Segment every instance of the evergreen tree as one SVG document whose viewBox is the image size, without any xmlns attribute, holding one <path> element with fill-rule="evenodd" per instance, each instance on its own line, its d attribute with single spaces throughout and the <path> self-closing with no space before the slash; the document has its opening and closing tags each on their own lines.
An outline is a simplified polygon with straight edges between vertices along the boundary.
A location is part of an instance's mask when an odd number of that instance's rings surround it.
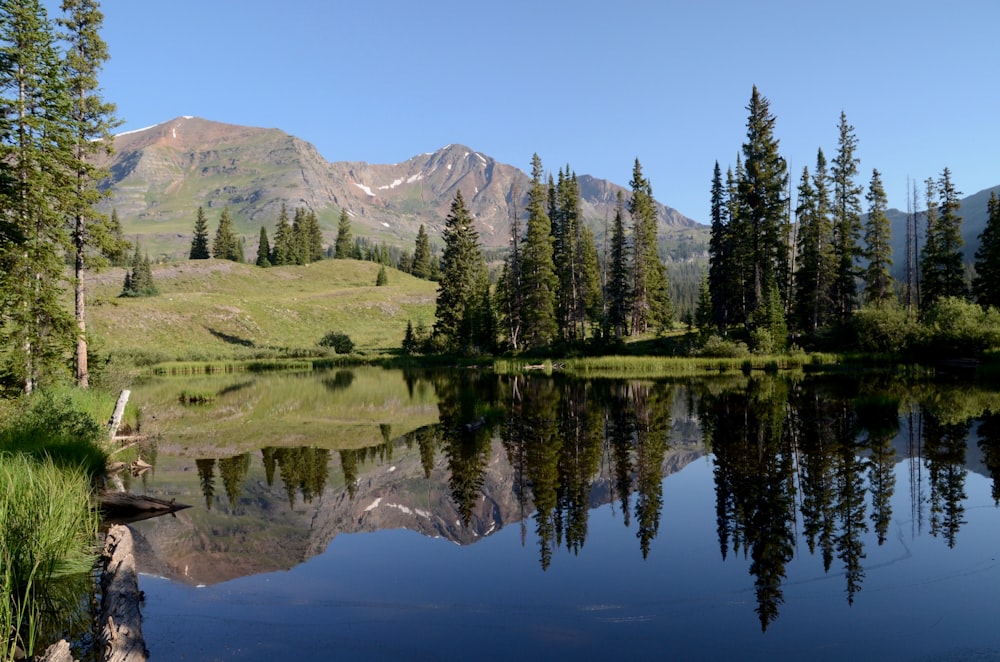
<svg viewBox="0 0 1000 662">
<path fill-rule="evenodd" d="M 699 290 L 699 297 L 694 316 L 694 325 L 702 336 L 707 337 L 713 330 L 718 328 L 715 319 L 713 302 L 712 298 L 708 272 L 704 272 Z"/>
<path fill-rule="evenodd" d="M 607 327 L 619 341 L 628 334 L 628 323 L 631 314 L 630 281 L 630 273 L 628 261 L 629 247 L 627 243 L 623 214 L 624 206 L 622 191 L 618 191 L 612 231 L 609 275 L 606 298 L 608 314 Z"/>
<path fill-rule="evenodd" d="M 798 189 L 798 202 L 796 210 L 799 225 L 798 236 L 798 264 L 796 272 L 794 308 L 797 328 L 809 332 L 814 332 L 827 324 L 833 313 L 831 291 L 834 274 L 833 232 L 830 211 L 827 164 L 823 150 L 817 152 L 816 169 L 811 179 L 805 168 Z"/>
<path fill-rule="evenodd" d="M 260 232 L 257 256 L 255 265 L 264 268 L 271 266 L 269 257 L 271 254 L 271 249 L 265 227 L 263 225 Z"/>
<path fill-rule="evenodd" d="M 725 334 L 730 318 L 731 302 L 735 297 L 733 290 L 735 279 L 733 273 L 733 258 L 731 248 L 732 241 L 729 233 L 726 198 L 726 191 L 723 184 L 720 165 L 717 160 L 714 165 L 711 189 L 709 256 L 709 269 L 705 280 L 708 288 L 708 298 L 703 295 L 699 297 L 699 309 L 707 301 L 711 302 L 711 316 L 714 326 L 720 333 Z"/>
<path fill-rule="evenodd" d="M 123 229 L 118 214 L 117 209 L 113 208 L 111 213 L 108 232 L 109 240 L 102 250 L 105 257 L 111 266 L 116 267 L 124 267 L 128 265 L 128 252 L 131 247 L 130 243 L 124 239 Z"/>
<path fill-rule="evenodd" d="M 430 278 L 431 270 L 431 257 L 429 239 L 423 224 L 420 224 L 415 242 L 411 272 L 415 277 L 426 279 Z"/>
<path fill-rule="evenodd" d="M 228 206 L 222 210 L 213 245 L 213 257 L 217 259 L 228 260 L 240 262 L 242 259 L 239 242 L 234 230 L 233 223 Z"/>
<path fill-rule="evenodd" d="M 582 301 L 582 319 L 589 322 L 595 333 L 599 332 L 603 314 L 604 305 L 599 258 L 595 238 L 590 228 L 583 226 L 580 232 L 580 286 Z"/>
<path fill-rule="evenodd" d="M 489 286 L 485 262 L 479 243 L 479 237 L 473 226 L 473 220 L 465 205 L 460 189 L 453 200 L 442 237 L 445 245 L 436 305 L 434 335 L 441 346 L 450 351 L 475 351 L 486 349 L 483 325 L 485 311 L 481 309 L 485 292 L 487 297 Z"/>
<path fill-rule="evenodd" d="M 555 188 L 550 211 L 553 239 L 553 262 L 559 283 L 556 296 L 557 320 L 561 336 L 568 341 L 582 339 L 584 331 L 584 301 L 581 272 L 582 214 L 578 183 L 575 174 L 571 174 L 567 165 L 566 171 L 560 170 Z"/>
<path fill-rule="evenodd" d="M 516 208 L 518 201 L 516 183 L 512 188 L 511 195 L 514 211 L 510 229 L 510 242 L 511 250 L 505 258 L 503 267 L 497 285 L 497 294 L 496 299 L 501 312 L 500 316 L 503 321 L 508 341 L 512 350 L 519 351 L 521 346 L 521 336 L 524 310 L 522 274 L 521 227 Z"/>
<path fill-rule="evenodd" d="M 323 237 L 316 213 L 311 210 L 306 210 L 303 217 L 302 242 L 304 257 L 307 263 L 317 262 L 322 259 L 324 254 L 322 245 Z"/>
<path fill-rule="evenodd" d="M 921 269 L 923 274 L 922 303 L 927 308 L 940 297 L 963 297 L 967 294 L 961 250 L 963 243 L 961 232 L 962 217 L 958 213 L 960 206 L 959 197 L 961 193 L 956 190 L 951 180 L 950 171 L 946 166 L 936 184 L 932 179 L 927 180 L 928 201 L 926 242 L 921 257 Z M 935 206 L 929 201 L 936 190 L 939 204 Z"/>
<path fill-rule="evenodd" d="M 292 227 L 289 221 L 286 204 L 282 202 L 282 207 L 278 217 L 270 261 L 273 266 L 281 266 L 294 264 L 294 257 L 293 234 Z"/>
<path fill-rule="evenodd" d="M 155 296 L 160 293 L 154 282 L 151 266 L 148 255 L 141 253 L 139 242 L 136 241 L 130 269 L 126 273 L 121 294 L 122 297 L 146 297 Z"/>
<path fill-rule="evenodd" d="M 886 214 L 887 200 L 879 171 L 874 169 L 872 175 L 866 200 L 868 201 L 868 212 L 865 230 L 865 247 L 864 256 L 868 263 L 864 273 L 866 303 L 883 303 L 893 298 L 894 294 L 890 272 L 892 265 L 891 228 L 889 220 Z"/>
<path fill-rule="evenodd" d="M 784 193 L 787 181 L 786 163 L 778 152 L 779 142 L 774 135 L 775 116 L 770 112 L 769 102 L 754 86 L 751 99 L 748 105 L 747 137 L 742 149 L 742 175 L 737 165 L 737 197 L 731 218 L 736 220 L 734 238 L 738 245 L 736 249 L 746 256 L 744 264 L 740 267 L 748 277 L 744 286 L 745 320 L 748 326 L 755 310 L 765 305 L 765 292 L 768 282 L 773 279 L 783 296 L 789 280 L 788 221 Z"/>
<path fill-rule="evenodd" d="M 354 257 L 352 249 L 354 243 L 352 237 L 350 220 L 346 208 L 342 208 L 340 214 L 338 224 L 338 230 L 335 244 L 334 259 L 348 259 Z"/>
<path fill-rule="evenodd" d="M 976 274 L 972 283 L 972 291 L 977 303 L 984 307 L 991 306 L 1000 308 L 1000 201 L 997 197 L 996 192 L 992 192 L 987 205 L 988 216 L 986 225 L 979 237 L 979 246 L 975 254 L 975 266 Z"/>
<path fill-rule="evenodd" d="M 377 275 L 375 286 L 383 286 L 388 284 L 388 277 L 385 265 L 381 265 Z"/>
<path fill-rule="evenodd" d="M 77 384 L 85 389 L 89 384 L 85 302 L 85 267 L 96 258 L 88 255 L 88 249 L 96 248 L 99 256 L 113 240 L 106 217 L 95 213 L 94 205 L 103 195 L 97 185 L 106 173 L 106 169 L 97 168 L 95 155 L 110 152 L 111 139 L 110 130 L 119 123 L 114 116 L 114 106 L 101 100 L 98 75 L 108 56 L 107 46 L 98 33 L 104 20 L 96 0 L 64 0 L 61 7 L 65 15 L 59 22 L 64 29 L 64 37 L 67 47 L 64 73 L 73 102 L 70 117 L 75 133 L 73 168 L 76 180 L 75 195 L 71 197 L 69 213 L 73 220 L 75 307 L 77 328 L 76 361 Z"/>
<path fill-rule="evenodd" d="M 639 335 L 654 327 L 659 332 L 666 330 L 672 323 L 672 313 L 666 269 L 659 257 L 657 243 L 657 213 L 650 183 L 643 175 L 639 161 L 635 159 L 631 182 L 632 196 L 629 202 L 629 211 L 633 221 L 632 300 L 632 332 Z"/>
<path fill-rule="evenodd" d="M 521 265 L 522 299 L 524 307 L 522 311 L 523 337 L 524 347 L 528 349 L 545 347 L 551 344 L 558 331 L 555 314 L 557 280 L 553 258 L 553 242 L 550 219 L 546 211 L 548 192 L 542 181 L 542 164 L 539 155 L 532 154 L 532 182 L 527 210 L 526 232 Z"/>
<path fill-rule="evenodd" d="M 854 134 L 854 127 L 847 124 L 846 116 L 843 111 L 840 116 L 838 154 L 834 159 L 831 174 L 833 186 L 833 246 L 835 270 L 832 286 L 832 297 L 841 322 L 845 322 L 856 306 L 856 279 L 859 273 L 856 262 L 861 253 L 859 242 L 862 229 L 861 218 L 861 195 L 864 187 L 855 182 L 860 161 L 855 155 L 857 140 Z"/>
<path fill-rule="evenodd" d="M 308 246 L 307 213 L 304 208 L 297 207 L 294 213 L 292 223 L 292 238 L 291 247 L 292 263 L 298 265 L 303 265 L 308 263 Z"/>
<path fill-rule="evenodd" d="M 189 255 L 189 259 L 209 259 L 211 256 L 209 249 L 208 238 L 208 228 L 207 219 L 203 207 L 199 206 L 197 210 L 197 214 L 194 229 L 194 234 Z"/>
<path fill-rule="evenodd" d="M 32 392 L 46 373 L 58 369 L 73 332 L 73 319 L 63 305 L 62 286 L 66 254 L 73 252 L 73 235 L 66 220 L 84 213 L 88 200 L 80 200 L 78 183 L 92 184 L 77 178 L 86 166 L 77 156 L 81 134 L 96 126 L 73 121 L 69 84 L 87 85 L 85 67 L 99 66 L 100 61 L 66 65 L 58 53 L 54 28 L 39 0 L 0 2 L 0 184 L 0 294 L 5 299 L 0 324 L 5 334 L 2 347 L 3 371 L 20 382 L 26 394 Z"/>
</svg>

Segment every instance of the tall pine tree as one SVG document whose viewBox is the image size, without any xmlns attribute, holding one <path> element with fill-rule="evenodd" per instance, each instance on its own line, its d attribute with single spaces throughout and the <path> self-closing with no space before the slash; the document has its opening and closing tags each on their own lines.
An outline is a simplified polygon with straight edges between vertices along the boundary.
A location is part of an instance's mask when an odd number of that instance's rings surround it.
<svg viewBox="0 0 1000 662">
<path fill-rule="evenodd" d="M 558 284 L 553 258 L 553 242 L 550 219 L 546 209 L 549 189 L 542 183 L 542 164 L 539 156 L 535 153 L 532 157 L 532 181 L 527 209 L 526 236 L 523 248 L 521 271 L 522 299 L 524 307 L 522 313 L 522 334 L 524 347 L 528 349 L 547 347 L 555 339 L 558 329 L 556 318 L 556 292 Z"/>
<path fill-rule="evenodd" d="M 213 245 L 213 257 L 220 260 L 242 261 L 242 253 L 239 240 L 236 236 L 231 215 L 228 206 L 225 206 L 220 215 L 219 225 L 217 229 Z"/>
<path fill-rule="evenodd" d="M 189 259 L 208 259 L 211 257 L 208 240 L 208 228 L 207 219 L 203 207 L 198 206 L 192 242 L 189 255 Z"/>
<path fill-rule="evenodd" d="M 75 195 L 70 198 L 74 260 L 75 309 L 77 326 L 76 363 L 77 384 L 84 389 L 89 386 L 88 353 L 85 304 L 86 295 L 85 270 L 95 255 L 100 255 L 115 241 L 106 217 L 96 213 L 94 206 L 102 195 L 97 185 L 107 171 L 97 167 L 95 157 L 100 153 L 109 153 L 111 148 L 111 129 L 119 123 L 114 116 L 115 107 L 101 99 L 98 74 L 109 57 L 107 47 L 99 33 L 104 19 L 96 0 L 62 0 L 64 16 L 59 22 L 63 28 L 67 49 L 64 61 L 64 73 L 73 102 L 70 116 L 75 132 L 73 169 L 76 179 Z"/>
<path fill-rule="evenodd" d="M 608 280 L 606 297 L 607 303 L 607 328 L 617 341 L 628 335 L 631 307 L 630 270 L 628 260 L 629 250 L 624 221 L 624 202 L 622 192 L 618 190 L 611 239 L 611 246 L 608 269 Z"/>
<path fill-rule="evenodd" d="M 951 181 L 951 172 L 946 166 L 936 183 L 931 179 L 927 179 L 927 195 L 928 201 L 926 242 L 921 257 L 922 283 L 921 296 L 924 307 L 930 307 L 939 297 L 965 297 L 967 293 L 961 250 L 963 243 L 961 232 L 962 217 L 958 213 L 960 208 L 959 193 Z M 932 204 L 931 199 L 936 191 L 939 204 Z"/>
<path fill-rule="evenodd" d="M 413 276 L 424 279 L 429 279 L 431 274 L 431 256 L 429 239 L 423 224 L 420 224 L 415 242 L 411 272 Z M 339 232 L 338 234 L 338 243 L 339 241 Z"/>
<path fill-rule="evenodd" d="M 979 237 L 979 246 L 975 254 L 975 267 L 976 273 L 972 285 L 972 291 L 977 303 L 984 307 L 991 306 L 1000 308 L 1000 202 L 994 190 L 990 196 L 987 206 L 987 223 Z"/>
<path fill-rule="evenodd" d="M 292 227 L 290 223 L 285 202 L 282 205 L 276 225 L 270 261 L 273 266 L 281 266 L 294 264 L 294 237 Z"/>
<path fill-rule="evenodd" d="M 466 208 L 460 189 L 452 203 L 442 236 L 445 246 L 442 258 L 441 273 L 436 304 L 434 334 L 437 341 L 447 351 L 475 352 L 492 350 L 493 340 L 487 336 L 493 331 L 490 322 L 490 311 L 483 309 L 484 303 L 489 301 L 489 285 L 485 262 L 471 215 Z"/>
<path fill-rule="evenodd" d="M 353 243 L 350 220 L 346 208 L 342 208 L 339 216 L 337 237 L 335 242 L 334 259 L 348 259 L 352 257 Z"/>
<path fill-rule="evenodd" d="M 672 323 L 672 313 L 666 269 L 659 257 L 657 242 L 657 212 L 650 182 L 643 176 L 640 161 L 635 159 L 631 181 L 632 195 L 629 201 L 629 211 L 633 222 L 632 297 L 632 332 L 638 335 L 652 329 L 662 332 L 669 328 Z"/>
<path fill-rule="evenodd" d="M 864 273 L 866 302 L 879 304 L 889 301 L 894 297 L 893 282 L 890 272 L 892 265 L 891 226 L 886 213 L 887 199 L 879 171 L 874 168 L 866 197 L 868 203 L 868 211 L 865 229 L 865 247 L 864 256 L 868 263 Z"/>
<path fill-rule="evenodd" d="M 262 225 L 259 237 L 258 248 L 255 265 L 264 268 L 271 266 L 270 259 L 271 249 L 265 227 Z"/>
<path fill-rule="evenodd" d="M 855 155 L 857 144 L 854 128 L 846 122 L 846 114 L 841 112 L 839 130 L 838 153 L 834 159 L 831 174 L 833 186 L 833 246 L 835 266 L 834 279 L 832 285 L 832 297 L 841 322 L 845 322 L 856 306 L 856 280 L 859 273 L 857 260 L 861 252 L 859 241 L 862 230 L 861 217 L 861 197 L 864 187 L 856 183 L 860 159 Z"/>
</svg>

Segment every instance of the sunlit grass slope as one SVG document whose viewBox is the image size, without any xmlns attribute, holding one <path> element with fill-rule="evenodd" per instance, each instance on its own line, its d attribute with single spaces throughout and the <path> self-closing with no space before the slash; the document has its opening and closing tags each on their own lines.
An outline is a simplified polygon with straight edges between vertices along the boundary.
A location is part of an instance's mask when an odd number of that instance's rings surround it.
<svg viewBox="0 0 1000 662">
<path fill-rule="evenodd" d="M 317 349 L 317 342 L 330 331 L 346 332 L 355 343 L 356 352 L 381 353 L 400 348 L 408 320 L 432 325 L 437 284 L 390 269 L 388 286 L 375 287 L 379 264 L 352 260 L 324 260 L 310 265 L 266 268 L 215 260 L 200 260 L 154 266 L 154 280 L 161 293 L 157 297 L 127 299 L 119 298 L 124 273 L 121 269 L 104 272 L 93 279 L 88 317 L 93 346 L 99 353 L 124 352 L 152 361 L 256 358 Z"/>
</svg>

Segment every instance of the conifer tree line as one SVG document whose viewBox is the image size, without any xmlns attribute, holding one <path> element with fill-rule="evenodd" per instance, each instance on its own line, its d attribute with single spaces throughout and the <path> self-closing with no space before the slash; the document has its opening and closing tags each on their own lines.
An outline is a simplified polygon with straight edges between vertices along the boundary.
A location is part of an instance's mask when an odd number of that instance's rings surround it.
<svg viewBox="0 0 1000 662">
<path fill-rule="evenodd" d="M 96 0 L 62 0 L 60 16 L 53 22 L 39 0 L 3 0 L 0 4 L 0 296 L 3 300 L 0 322 L 2 372 L 27 393 L 64 368 L 66 355 L 73 349 L 75 379 L 84 388 L 89 382 L 85 297 L 85 272 L 106 263 L 108 254 L 120 260 L 125 248 L 113 232 L 109 219 L 95 212 L 94 206 L 101 196 L 96 184 L 104 176 L 92 157 L 110 148 L 110 130 L 117 125 L 113 106 L 101 99 L 98 76 L 109 53 L 99 34 L 104 19 Z M 68 279 L 74 290 L 74 313 L 63 306 L 63 289 Z M 65 265 L 72 264 L 72 277 L 66 278 Z"/>
<path fill-rule="evenodd" d="M 489 286 L 482 249 L 461 195 L 457 195 L 446 225 L 435 326 L 429 343 L 433 350 L 487 352 L 501 348 L 516 352 L 575 346 L 595 342 L 620 342 L 625 336 L 667 331 L 674 323 L 668 275 L 657 249 L 657 212 L 651 186 L 637 158 L 633 167 L 632 192 L 628 202 L 619 194 L 612 236 L 605 260 L 601 260 L 593 233 L 584 223 L 578 177 L 567 164 L 554 175 L 545 175 L 540 157 L 536 153 L 531 160 L 531 181 L 523 225 L 519 213 L 512 219 L 510 244 L 494 289 Z M 415 345 L 411 323 L 408 347 Z"/>
<path fill-rule="evenodd" d="M 890 274 L 894 261 L 885 187 L 880 172 L 872 168 L 865 187 L 857 151 L 858 140 L 843 111 L 839 117 L 837 149 L 831 162 L 819 148 L 812 171 L 807 165 L 801 172 L 793 201 L 786 161 L 782 158 L 769 101 L 754 87 L 748 108 L 746 141 L 725 176 L 716 161 L 711 179 L 709 269 L 699 306 L 702 331 L 723 336 L 735 332 L 750 339 L 757 349 L 778 350 L 786 346 L 789 331 L 807 342 L 847 328 L 855 312 L 863 306 L 899 305 L 901 292 L 915 291 L 919 311 L 926 311 L 943 297 L 967 298 L 969 291 L 963 262 L 959 195 L 947 167 L 938 178 L 925 180 L 923 244 L 917 248 L 918 233 L 914 232 L 907 250 L 916 258 L 913 282 L 897 283 Z M 991 200 L 990 219 L 977 252 L 972 292 L 981 305 L 994 305 L 1000 286 L 995 276 L 1000 252 L 994 247 L 998 210 Z"/>
</svg>

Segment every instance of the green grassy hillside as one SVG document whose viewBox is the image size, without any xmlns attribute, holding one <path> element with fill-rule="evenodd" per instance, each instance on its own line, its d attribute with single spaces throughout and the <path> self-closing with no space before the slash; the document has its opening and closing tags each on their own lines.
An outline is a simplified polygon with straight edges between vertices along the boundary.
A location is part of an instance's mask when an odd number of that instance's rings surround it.
<svg viewBox="0 0 1000 662">
<path fill-rule="evenodd" d="M 387 286 L 375 287 L 379 264 L 350 260 L 325 260 L 305 266 L 264 268 L 213 259 L 154 266 L 154 280 L 161 293 L 157 297 L 129 299 L 118 297 L 124 276 L 123 270 L 112 269 L 91 278 L 88 320 L 92 349 L 99 353 L 126 353 L 148 361 L 242 359 L 317 350 L 317 342 L 330 331 L 346 332 L 355 343 L 355 352 L 373 354 L 399 349 L 408 320 L 432 326 L 437 284 L 390 269 Z"/>
</svg>

